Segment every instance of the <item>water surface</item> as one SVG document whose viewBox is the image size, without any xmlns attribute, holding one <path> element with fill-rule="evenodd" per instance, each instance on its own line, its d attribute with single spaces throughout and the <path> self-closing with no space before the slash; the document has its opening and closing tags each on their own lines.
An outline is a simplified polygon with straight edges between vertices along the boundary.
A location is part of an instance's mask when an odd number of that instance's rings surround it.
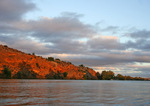
<svg viewBox="0 0 150 106">
<path fill-rule="evenodd" d="M 40 105 L 69 106 L 87 106 L 112 105 L 117 106 L 124 105 L 149 106 L 150 104 L 150 82 L 148 81 L 111 81 L 89 80 L 17 80 L 19 79 L 14 80 L 0 79 L 0 104 L 1 106 L 6 105 L 12 106 L 21 105 Z"/>
</svg>

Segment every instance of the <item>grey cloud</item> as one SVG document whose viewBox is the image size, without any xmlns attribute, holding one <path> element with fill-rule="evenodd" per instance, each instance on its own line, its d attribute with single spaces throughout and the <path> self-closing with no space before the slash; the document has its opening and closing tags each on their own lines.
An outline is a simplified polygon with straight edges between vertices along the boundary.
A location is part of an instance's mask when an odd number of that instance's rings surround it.
<svg viewBox="0 0 150 106">
<path fill-rule="evenodd" d="M 110 39 L 105 38 L 98 37 L 94 38 L 90 39 L 87 43 L 90 47 L 92 51 L 92 49 L 95 50 L 96 49 L 97 50 L 101 49 L 99 50 L 103 49 L 107 49 L 105 50 L 109 49 L 107 50 L 119 49 L 123 49 L 123 48 L 122 44 L 117 40 L 119 39 L 115 39 L 109 38 Z"/>
<path fill-rule="evenodd" d="M 51 49 L 47 47 L 43 44 L 32 40 L 31 39 L 23 38 L 17 38 L 16 36 L 16 38 L 13 36 L 14 37 L 10 36 L 0 36 L 1 40 L 10 47 L 12 47 L 12 48 L 20 50 L 26 53 L 33 53 L 33 52 L 37 54 L 44 55 L 49 54 L 51 50 Z"/>
<path fill-rule="evenodd" d="M 35 9 L 37 7 L 32 3 L 30 1 L 30 3 L 24 0 L 0 0 L 0 15 L 1 13 L 0 18 L 1 21 L 7 21 L 5 22 L 10 21 L 14 21 L 14 20 L 16 21 L 21 19 L 23 15 L 31 10 Z"/>
<path fill-rule="evenodd" d="M 124 47 L 125 45 L 126 49 L 135 49 L 145 51 L 150 51 L 150 31 L 148 30 L 137 30 L 131 33 L 127 33 L 122 36 L 129 37 L 131 39 L 132 37 L 132 40 L 128 40 L 125 44 L 124 42 Z"/>
<path fill-rule="evenodd" d="M 142 68 L 139 67 L 137 68 L 136 68 L 133 70 L 141 73 L 134 75 L 134 76 L 138 77 L 136 76 L 140 76 L 144 77 L 149 78 L 150 74 L 150 67 L 140 67 Z"/>
<path fill-rule="evenodd" d="M 82 14 L 78 14 L 74 12 L 62 12 L 61 15 L 65 17 L 75 18 L 79 18 L 85 16 Z"/>
<path fill-rule="evenodd" d="M 81 38 L 89 38 L 95 34 L 96 33 L 92 27 L 92 26 L 82 23 L 75 14 L 74 18 L 62 16 L 60 17 L 56 17 L 51 19 L 46 17 L 36 21 L 33 20 L 27 21 L 10 22 L 10 25 L 4 24 L 0 26 L 0 27 L 5 30 L 0 30 L 0 33 L 1 41 L 8 42 L 6 43 L 10 44 L 10 42 L 14 42 L 16 44 L 16 48 L 20 48 L 17 45 L 18 42 L 19 44 L 19 40 L 22 39 L 32 38 L 37 40 L 40 42 L 45 43 L 49 43 L 52 45 L 48 45 L 46 46 L 52 50 L 50 52 L 48 51 L 46 52 L 52 53 L 80 53 L 86 51 L 86 47 L 85 44 L 82 43 L 78 40 Z M 18 39 L 7 41 L 7 34 L 10 38 L 14 38 L 17 37 Z M 25 48 L 23 45 L 22 46 L 22 48 Z M 34 46 L 30 46 L 31 48 Z M 26 49 L 29 50 L 29 49 L 30 48 Z"/>
<path fill-rule="evenodd" d="M 85 45 L 85 44 L 78 41 L 74 41 L 66 38 L 64 39 L 63 39 L 59 41 L 56 43 L 55 44 L 55 48 L 59 49 L 60 51 L 61 49 L 61 53 L 65 53 L 76 54 L 74 53 L 78 54 L 85 53 L 87 52 L 87 45 Z"/>
<path fill-rule="evenodd" d="M 125 36 L 130 37 L 136 39 L 149 39 L 150 37 L 150 31 L 146 30 L 139 30 L 135 31 L 131 33 L 129 33 L 123 36 Z"/>
<path fill-rule="evenodd" d="M 31 27 L 31 30 L 36 32 L 35 37 L 41 37 L 41 33 L 43 34 L 42 37 L 42 39 L 44 35 L 46 39 L 49 38 L 53 37 L 60 38 L 65 37 L 74 38 L 78 38 L 87 37 L 91 36 L 96 33 L 93 28 L 89 25 L 87 25 L 81 22 L 78 18 L 62 17 L 54 17 L 56 18 L 48 19 L 43 19 L 36 21 L 32 21 L 28 22 L 29 27 Z"/>
<path fill-rule="evenodd" d="M 119 64 L 125 64 L 137 62 L 145 62 L 149 63 L 150 61 L 150 57 L 149 53 L 139 53 L 133 52 L 125 53 L 118 51 L 118 53 L 109 51 L 106 52 L 92 53 L 87 52 L 86 55 L 74 57 L 70 57 L 67 59 L 69 59 L 76 64 L 79 64 L 84 63 L 85 65 L 92 66 L 109 66 L 107 65 L 113 66 Z"/>
<path fill-rule="evenodd" d="M 117 26 L 109 26 L 100 30 L 103 31 L 113 31 L 113 32 L 119 29 L 119 27 Z"/>
<path fill-rule="evenodd" d="M 133 41 L 129 41 L 125 44 L 126 48 L 131 48 L 145 51 L 150 51 L 150 40 L 148 39 L 142 39 L 144 38 Z"/>
<path fill-rule="evenodd" d="M 79 41 L 79 39 L 84 38 L 89 38 L 96 34 L 96 33 L 93 27 L 89 25 L 83 23 L 75 16 L 74 18 L 62 16 L 61 17 L 47 18 L 48 17 L 40 18 L 42 19 L 36 21 L 32 20 L 27 22 L 23 21 L 20 21 L 16 23 L 12 23 L 12 25 L 22 33 L 20 33 L 20 37 L 22 37 L 22 34 L 26 36 L 23 37 L 32 37 L 35 39 L 40 40 L 38 41 L 45 43 L 49 43 L 53 45 L 48 45 L 48 47 L 52 49 L 52 53 L 56 52 L 57 53 L 79 53 L 87 51 L 87 46 Z M 77 15 L 76 13 L 75 15 Z M 28 33 L 30 34 L 27 34 Z"/>
</svg>

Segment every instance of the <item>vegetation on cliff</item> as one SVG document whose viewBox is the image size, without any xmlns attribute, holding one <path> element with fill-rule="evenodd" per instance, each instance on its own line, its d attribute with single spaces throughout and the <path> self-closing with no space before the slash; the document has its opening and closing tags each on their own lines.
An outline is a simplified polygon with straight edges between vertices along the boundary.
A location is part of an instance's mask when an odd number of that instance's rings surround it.
<svg viewBox="0 0 150 106">
<path fill-rule="evenodd" d="M 76 66 L 71 63 L 72 62 L 61 61 L 60 59 L 56 58 L 56 59 L 52 57 L 44 58 L 40 56 L 36 56 L 35 53 L 29 54 L 29 53 L 27 54 L 23 52 L 10 48 L 7 46 L 0 45 L 0 78 L 5 78 L 24 79 L 37 79 L 35 78 L 42 79 L 97 79 L 96 73 L 93 69 L 86 67 L 82 65 Z"/>
<path fill-rule="evenodd" d="M 71 62 L 61 61 L 60 59 L 56 58 L 56 59 L 52 57 L 44 58 L 40 56 L 36 56 L 35 53 L 29 54 L 7 47 L 9 46 L 4 45 L 0 45 L 0 78 L 11 79 L 9 78 L 20 79 L 75 79 L 94 80 L 98 79 L 101 80 L 142 80 L 146 80 L 145 78 L 137 77 L 124 76 L 120 74 L 119 74 L 115 76 L 115 73 L 111 71 L 102 71 L 102 73 L 96 72 L 93 69 L 86 67 L 82 64 L 78 66 L 73 65 Z"/>
</svg>

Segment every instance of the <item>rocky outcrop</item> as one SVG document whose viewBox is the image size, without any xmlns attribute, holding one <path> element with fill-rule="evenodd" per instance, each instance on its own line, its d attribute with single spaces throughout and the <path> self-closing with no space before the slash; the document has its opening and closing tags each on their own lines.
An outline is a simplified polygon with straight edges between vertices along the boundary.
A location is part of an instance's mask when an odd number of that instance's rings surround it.
<svg viewBox="0 0 150 106">
<path fill-rule="evenodd" d="M 34 56 L 36 55 L 32 54 L 33 55 L 25 53 L 12 48 L 10 48 L 5 45 L 0 45 L 0 78 L 5 78 L 7 72 L 11 72 L 11 76 L 7 78 L 13 78 L 26 79 L 30 78 L 49 79 L 97 79 L 96 73 L 93 69 L 80 65 L 82 66 L 76 66 L 72 64 L 69 62 L 62 61 L 58 59 L 50 59 L 52 60 L 46 59 L 40 56 Z"/>
</svg>

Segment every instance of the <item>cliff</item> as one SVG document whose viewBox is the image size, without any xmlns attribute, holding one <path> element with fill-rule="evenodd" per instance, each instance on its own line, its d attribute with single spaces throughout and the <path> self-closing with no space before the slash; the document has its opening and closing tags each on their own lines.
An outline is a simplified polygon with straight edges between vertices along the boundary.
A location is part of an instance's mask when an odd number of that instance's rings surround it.
<svg viewBox="0 0 150 106">
<path fill-rule="evenodd" d="M 86 67 L 82 65 L 78 66 L 76 66 L 69 62 L 62 61 L 58 59 L 47 59 L 40 56 L 37 56 L 33 54 L 32 55 L 30 54 L 25 53 L 12 48 L 10 48 L 5 45 L 0 45 L 0 78 L 13 78 L 26 79 L 30 78 L 47 79 L 97 79 L 96 73 L 93 69 Z"/>
</svg>

